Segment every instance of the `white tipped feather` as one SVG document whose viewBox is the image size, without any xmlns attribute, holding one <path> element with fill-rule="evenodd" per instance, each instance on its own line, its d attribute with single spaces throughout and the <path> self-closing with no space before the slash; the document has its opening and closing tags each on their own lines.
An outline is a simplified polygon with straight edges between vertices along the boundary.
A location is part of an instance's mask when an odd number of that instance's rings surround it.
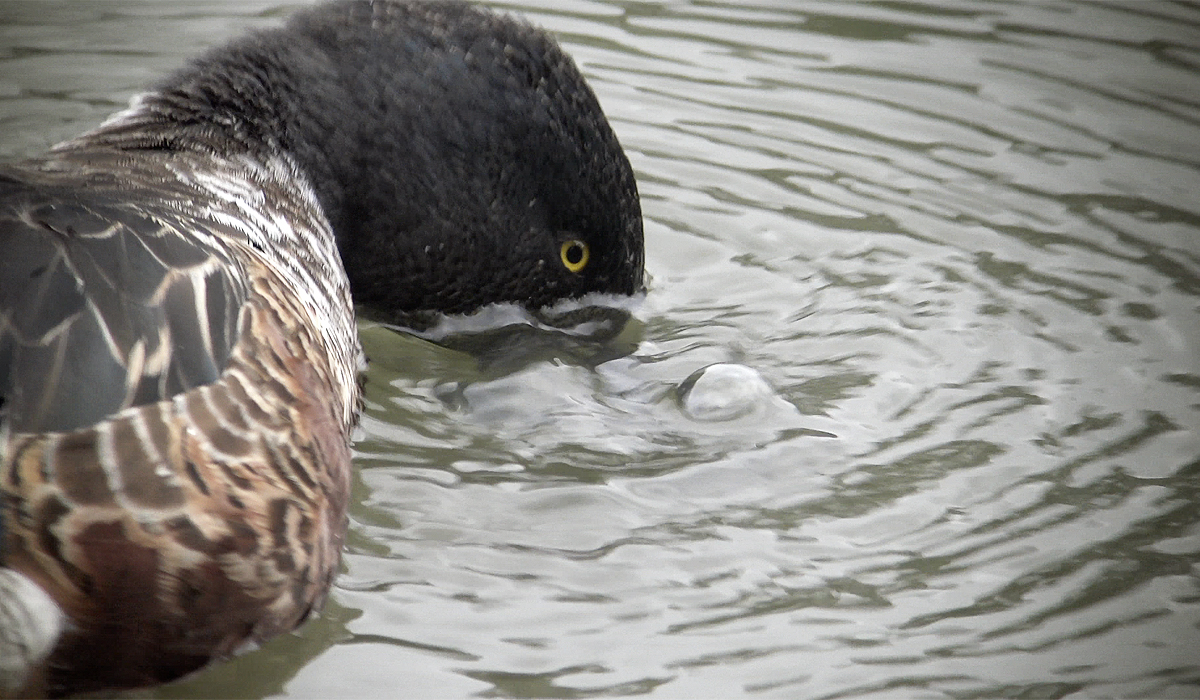
<svg viewBox="0 0 1200 700">
<path fill-rule="evenodd" d="M 42 589 L 21 573 L 7 569 L 0 569 L 0 693 L 9 693 L 20 689 L 29 679 L 29 675 L 51 652 L 63 628 L 63 613 L 57 605 Z"/>
</svg>

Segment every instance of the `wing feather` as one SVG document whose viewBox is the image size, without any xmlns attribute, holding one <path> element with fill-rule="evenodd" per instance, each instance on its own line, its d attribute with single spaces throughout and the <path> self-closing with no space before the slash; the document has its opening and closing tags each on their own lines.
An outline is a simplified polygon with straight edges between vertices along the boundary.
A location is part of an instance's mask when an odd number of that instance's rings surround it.
<svg viewBox="0 0 1200 700">
<path fill-rule="evenodd" d="M 15 432 L 60 431 L 88 426 L 126 407 L 154 402 L 217 380 L 237 339 L 238 320 L 247 296 L 244 272 L 210 236 L 188 235 L 199 230 L 209 232 L 214 224 L 186 216 L 168 202 L 116 200 L 112 195 L 44 186 L 0 176 L 0 394 L 4 420 Z"/>
</svg>

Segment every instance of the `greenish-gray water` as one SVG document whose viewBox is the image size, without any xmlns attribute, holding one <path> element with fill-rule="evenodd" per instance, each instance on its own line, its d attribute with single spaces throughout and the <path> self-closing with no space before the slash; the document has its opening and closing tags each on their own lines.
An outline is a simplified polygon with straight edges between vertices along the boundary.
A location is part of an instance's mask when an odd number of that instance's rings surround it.
<svg viewBox="0 0 1200 700">
<path fill-rule="evenodd" d="M 649 290 L 620 334 L 595 340 L 533 327 L 428 339 L 363 322 L 363 341 L 371 358 L 345 569 L 321 618 L 257 651 L 141 697 L 776 697 L 781 698 L 1200 697 L 1200 9 L 1191 3 L 938 0 L 907 2 L 515 0 L 491 5 L 518 12 L 557 33 L 591 81 L 637 171 L 646 219 Z M 282 19 L 298 2 L 0 1 L 0 158 L 28 156 L 97 124 L 137 91 L 207 47 Z"/>
</svg>

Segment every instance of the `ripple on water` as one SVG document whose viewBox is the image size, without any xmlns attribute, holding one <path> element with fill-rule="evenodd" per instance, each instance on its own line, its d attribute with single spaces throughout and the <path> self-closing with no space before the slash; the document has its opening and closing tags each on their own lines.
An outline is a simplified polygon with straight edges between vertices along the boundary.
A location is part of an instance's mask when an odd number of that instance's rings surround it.
<svg viewBox="0 0 1200 700">
<path fill-rule="evenodd" d="M 260 651 L 155 694 L 169 696 L 516 696 L 814 697 L 1195 696 L 1200 688 L 1200 493 L 1200 207 L 1200 15 L 1186 3 L 954 2 L 843 4 L 781 0 L 700 3 L 500 2 L 559 32 L 593 83 L 637 171 L 646 217 L 649 294 L 626 309 L 633 319 L 611 338 L 567 333 L 501 314 L 420 338 L 364 323 L 361 331 L 371 359 L 345 572 L 322 619 Z M 29 154 L 89 126 L 160 72 L 239 27 L 267 25 L 283 12 L 274 2 L 192 6 L 186 11 L 114 0 L 103 8 L 0 3 L 0 151 Z"/>
</svg>

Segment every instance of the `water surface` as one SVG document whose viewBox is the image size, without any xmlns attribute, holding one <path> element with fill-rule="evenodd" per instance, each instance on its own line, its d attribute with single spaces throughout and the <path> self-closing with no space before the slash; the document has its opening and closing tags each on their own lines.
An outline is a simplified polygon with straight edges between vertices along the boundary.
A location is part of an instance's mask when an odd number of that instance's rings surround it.
<svg viewBox="0 0 1200 700">
<path fill-rule="evenodd" d="M 639 2 L 497 2 L 557 32 L 591 80 L 635 166 L 645 209 L 650 290 L 619 337 L 597 343 L 529 328 L 440 344 L 363 323 L 370 368 L 345 568 L 323 617 L 257 652 L 145 695 L 153 697 L 948 697 L 1200 697 L 1200 78 L 1200 10 L 1173 2 Z M 136 91 L 209 45 L 282 19 L 295 2 L 17 2 L 0 4 L 0 156 L 30 155 L 96 124 Z M 720 378 L 770 391 L 732 392 Z"/>
</svg>

